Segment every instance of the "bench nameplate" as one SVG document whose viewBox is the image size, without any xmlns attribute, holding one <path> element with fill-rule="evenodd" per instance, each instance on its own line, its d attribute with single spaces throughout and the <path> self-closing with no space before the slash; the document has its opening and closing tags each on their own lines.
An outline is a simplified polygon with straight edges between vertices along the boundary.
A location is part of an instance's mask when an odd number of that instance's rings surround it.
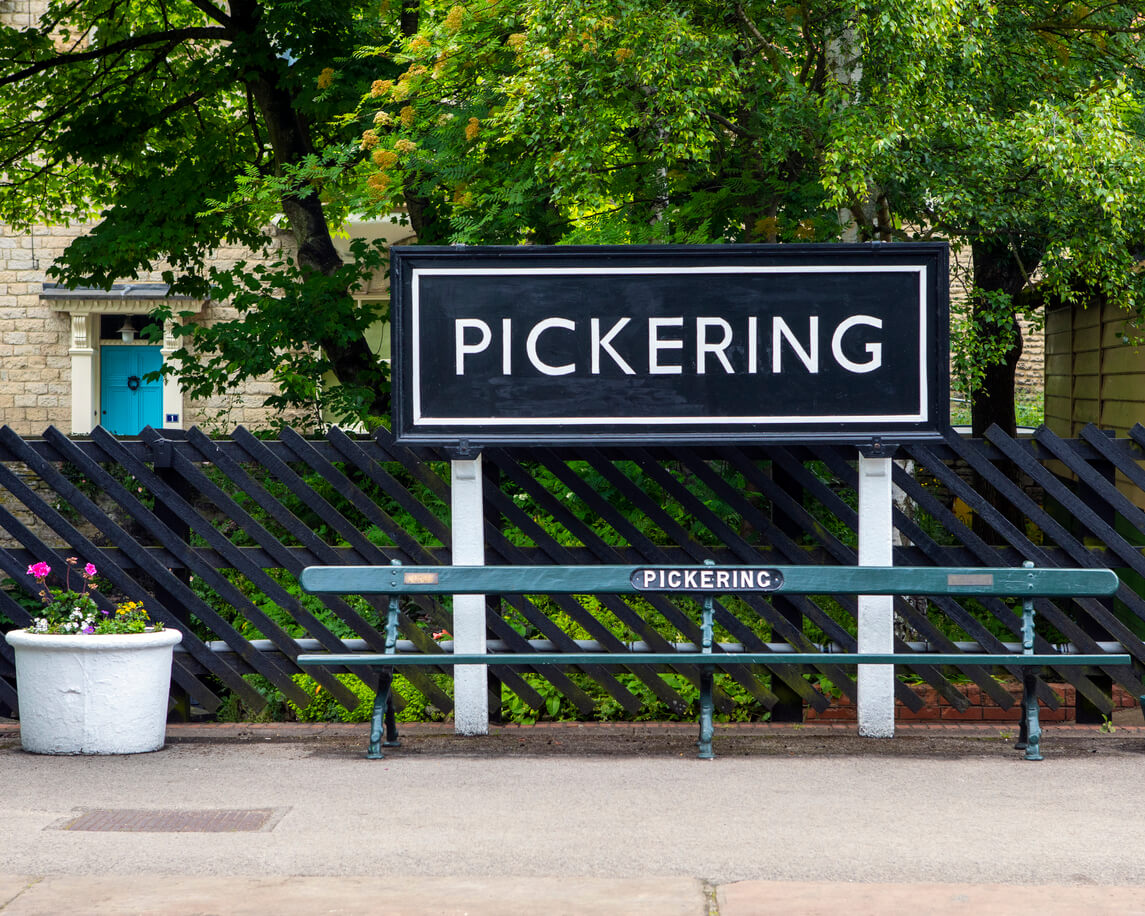
<svg viewBox="0 0 1145 916">
<path fill-rule="evenodd" d="M 439 575 L 435 572 L 406 572 L 403 576 L 403 582 L 406 584 L 437 584 L 439 580 Z"/>
<path fill-rule="evenodd" d="M 678 568 L 636 568 L 629 579 L 635 591 L 678 592 L 753 592 L 776 591 L 782 587 L 784 578 L 780 570 L 772 568 L 722 567 L 682 567 Z"/>
<path fill-rule="evenodd" d="M 952 586 L 979 587 L 992 588 L 994 585 L 994 576 L 991 574 L 949 574 L 947 577 L 947 585 Z"/>
</svg>

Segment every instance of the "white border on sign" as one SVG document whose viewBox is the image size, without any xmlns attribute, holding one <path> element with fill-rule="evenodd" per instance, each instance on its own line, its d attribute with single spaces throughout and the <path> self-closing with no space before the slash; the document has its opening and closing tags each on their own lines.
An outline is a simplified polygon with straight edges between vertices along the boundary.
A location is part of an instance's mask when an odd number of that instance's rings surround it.
<svg viewBox="0 0 1145 916">
<path fill-rule="evenodd" d="M 412 425 L 430 427 L 439 425 L 468 426 L 505 426 L 594 425 L 625 426 L 655 424 L 660 426 L 819 424 L 826 423 L 887 423 L 924 422 L 928 421 L 927 282 L 927 265 L 806 265 L 798 266 L 764 265 L 752 266 L 711 265 L 692 267 L 650 267 L 448 268 L 414 268 L 411 273 L 411 325 Z M 421 411 L 420 340 L 420 280 L 422 276 L 560 275 L 745 274 L 888 273 L 913 273 L 919 274 L 919 410 L 917 414 L 860 415 L 685 417 L 634 416 L 628 417 L 438 417 L 424 416 Z"/>
</svg>

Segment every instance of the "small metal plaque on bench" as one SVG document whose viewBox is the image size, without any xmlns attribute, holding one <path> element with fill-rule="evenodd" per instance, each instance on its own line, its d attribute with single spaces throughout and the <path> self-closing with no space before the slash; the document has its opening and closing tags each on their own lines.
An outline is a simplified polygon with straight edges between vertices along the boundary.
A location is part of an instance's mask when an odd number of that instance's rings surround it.
<svg viewBox="0 0 1145 916">
<path fill-rule="evenodd" d="M 953 586 L 978 587 L 992 588 L 994 585 L 994 575 L 988 574 L 947 574 L 947 586 Z"/>
<path fill-rule="evenodd" d="M 417 573 L 411 572 L 406 572 L 403 576 L 404 583 L 409 585 L 420 584 L 437 584 L 439 580 L 437 572 L 421 572 Z"/>
<path fill-rule="evenodd" d="M 630 579 L 632 586 L 638 591 L 668 592 L 672 591 L 716 593 L 776 591 L 782 587 L 783 577 L 780 570 L 771 568 L 745 567 L 653 567 L 634 569 Z"/>
</svg>

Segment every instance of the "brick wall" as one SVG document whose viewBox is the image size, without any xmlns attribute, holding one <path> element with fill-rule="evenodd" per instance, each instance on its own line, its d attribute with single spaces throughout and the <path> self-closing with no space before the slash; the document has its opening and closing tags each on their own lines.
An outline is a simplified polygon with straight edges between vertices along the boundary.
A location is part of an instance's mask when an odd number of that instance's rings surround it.
<svg viewBox="0 0 1145 916">
<path fill-rule="evenodd" d="M 1005 687 L 1016 702 L 1008 709 L 1002 709 L 976 685 L 968 684 L 957 688 L 970 702 L 965 710 L 959 711 L 930 686 L 917 686 L 912 688 L 925 702 L 917 713 L 896 700 L 895 715 L 896 721 L 945 721 L 1018 723 L 1020 715 L 1021 685 L 1015 682 Z M 1041 722 L 1063 722 L 1076 720 L 1076 689 L 1070 684 L 1050 684 L 1059 701 L 1059 708 L 1053 711 L 1043 704 L 1038 711 Z M 857 721 L 856 707 L 851 699 L 844 696 L 836 699 L 822 713 L 810 708 L 805 709 L 805 722 Z M 1112 689 L 1115 708 L 1121 710 L 1138 707 L 1138 699 L 1118 685 Z"/>
</svg>

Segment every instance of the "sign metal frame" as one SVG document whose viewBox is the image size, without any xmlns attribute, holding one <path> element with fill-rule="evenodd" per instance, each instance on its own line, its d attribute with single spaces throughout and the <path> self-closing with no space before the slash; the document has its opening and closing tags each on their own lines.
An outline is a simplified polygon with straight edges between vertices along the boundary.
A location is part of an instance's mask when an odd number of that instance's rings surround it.
<svg viewBox="0 0 1145 916">
<path fill-rule="evenodd" d="M 401 444 L 443 446 L 472 452 L 484 445 L 578 444 L 590 437 L 595 445 L 802 442 L 896 443 L 939 439 L 949 426 L 948 332 L 948 247 L 944 242 L 859 245 L 715 245 L 711 246 L 395 247 L 391 249 L 391 308 L 393 352 L 394 433 Z M 569 339 L 570 324 L 593 321 L 594 371 L 604 348 L 629 376 L 637 374 L 610 345 L 605 330 L 624 326 L 604 297 L 583 299 L 583 313 L 572 310 L 577 285 L 597 293 L 614 279 L 631 289 L 646 279 L 663 296 L 675 284 L 702 285 L 711 298 L 708 311 L 719 312 L 723 290 L 759 287 L 760 312 L 735 314 L 766 347 L 768 333 L 756 331 L 760 317 L 772 320 L 774 350 L 787 345 L 789 365 L 810 359 L 789 327 L 775 328 L 790 315 L 810 316 L 825 309 L 826 290 L 855 289 L 882 317 L 859 316 L 858 324 L 904 325 L 907 343 L 887 342 L 885 359 L 907 355 L 898 371 L 909 383 L 895 386 L 892 396 L 907 406 L 879 412 L 864 410 L 866 367 L 852 368 L 843 385 L 836 376 L 834 401 L 828 408 L 802 409 L 789 384 L 783 404 L 767 405 L 748 397 L 745 411 L 720 413 L 704 409 L 701 396 L 705 385 L 741 383 L 744 389 L 766 390 L 767 367 L 751 342 L 751 372 L 729 382 L 719 367 L 729 365 L 723 352 L 711 352 L 713 369 L 707 379 L 670 365 L 674 378 L 636 378 L 637 385 L 654 383 L 685 406 L 669 414 L 629 407 L 616 391 L 630 379 L 608 379 L 598 387 L 612 386 L 610 398 L 585 406 L 591 379 L 566 380 L 573 367 L 587 365 L 591 355 L 583 351 L 563 365 L 548 365 L 538 354 L 539 327 L 547 323 L 545 341 Z M 534 322 L 528 346 L 533 365 L 523 365 L 520 342 L 490 346 L 489 338 L 519 319 L 522 300 L 543 301 L 549 293 L 567 303 L 561 315 Z M 484 383 L 503 393 L 512 385 L 532 386 L 545 394 L 514 413 L 497 414 L 499 401 L 483 415 L 469 396 Z M 461 314 L 471 285 L 476 318 L 465 319 L 484 337 L 464 345 L 460 328 L 455 327 L 453 343 L 444 339 L 442 313 Z M 448 377 L 455 349 L 459 375 L 467 367 L 463 359 L 502 360 L 483 378 L 478 370 L 469 388 Z M 839 342 L 857 319 L 852 316 L 825 337 L 823 359 L 849 362 Z M 767 288 L 785 282 L 785 314 L 768 312 Z M 686 360 L 682 338 L 653 342 L 649 331 L 648 351 L 659 345 L 676 347 L 670 358 Z M 880 304 L 881 285 L 917 298 Z M 643 317 L 648 323 L 674 321 L 682 328 L 684 318 L 662 319 L 652 314 Z M 699 321 L 731 325 L 727 319 L 693 317 Z M 705 371 L 697 351 L 698 373 Z"/>
</svg>

